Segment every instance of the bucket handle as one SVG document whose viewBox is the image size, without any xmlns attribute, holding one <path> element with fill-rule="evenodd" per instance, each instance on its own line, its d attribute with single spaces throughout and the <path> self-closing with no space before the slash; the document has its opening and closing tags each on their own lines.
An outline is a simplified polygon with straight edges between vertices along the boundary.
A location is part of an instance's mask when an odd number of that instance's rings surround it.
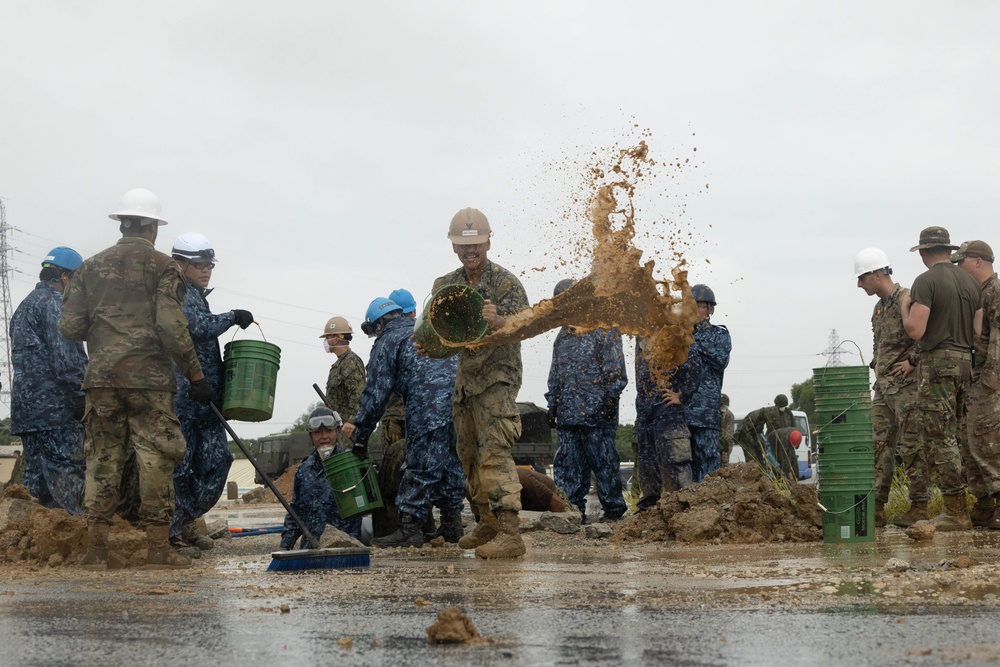
<svg viewBox="0 0 1000 667">
<path fill-rule="evenodd" d="M 362 484 L 367 478 L 372 468 L 371 464 L 369 463 L 360 481 L 353 485 L 347 488 L 343 489 L 333 489 L 338 493 L 346 493 L 352 491 Z"/>
<path fill-rule="evenodd" d="M 818 502 L 816 503 L 824 513 L 832 515 L 843 514 L 852 511 L 861 504 L 866 501 L 874 490 L 875 486 L 873 485 L 860 501 L 857 502 L 853 505 L 843 510 L 837 511 L 832 511 L 826 508 L 825 506 Z"/>
<path fill-rule="evenodd" d="M 252 323 L 257 326 L 259 331 L 260 331 L 261 335 L 264 340 L 264 342 L 268 342 L 265 335 L 264 336 L 263 331 L 258 322 L 255 319 Z M 236 334 L 241 330 L 238 326 L 236 328 L 231 339 L 231 343 L 235 338 Z"/>
</svg>

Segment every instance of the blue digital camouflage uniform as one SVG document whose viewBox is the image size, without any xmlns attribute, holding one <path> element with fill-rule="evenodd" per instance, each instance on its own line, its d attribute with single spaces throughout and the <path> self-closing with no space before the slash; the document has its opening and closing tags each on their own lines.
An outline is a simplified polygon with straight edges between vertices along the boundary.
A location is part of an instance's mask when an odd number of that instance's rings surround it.
<svg viewBox="0 0 1000 667">
<path fill-rule="evenodd" d="M 404 469 L 396 499 L 399 512 L 424 520 L 428 517 L 431 504 L 443 510 L 462 508 L 466 488 L 466 479 L 457 455 L 452 413 L 452 397 L 457 369 L 457 358 L 433 359 L 418 354 L 412 340 L 415 319 L 400 316 L 384 326 L 372 348 L 367 382 L 361 397 L 359 410 L 352 423 L 357 427 L 355 440 L 366 444 L 393 393 L 399 393 L 405 404 L 406 451 Z"/>
<path fill-rule="evenodd" d="M 11 391 L 11 433 L 22 437 L 23 481 L 29 492 L 45 507 L 60 507 L 73 514 L 82 514 L 85 477 L 85 461 L 83 457 L 83 426 L 73 418 L 73 398 L 83 397 L 82 383 L 87 361 L 82 343 L 67 340 L 59 331 L 62 294 L 48 283 L 40 282 L 19 305 L 12 316 L 9 329 L 13 376 Z"/>
<path fill-rule="evenodd" d="M 696 341 L 692 343 L 686 361 L 671 372 L 671 391 L 680 392 L 681 405 L 665 405 L 661 390 L 651 376 L 649 363 L 642 350 L 643 340 L 639 339 L 636 346 L 636 398 L 639 477 L 643 496 L 639 502 L 639 508 L 647 508 L 655 504 L 662 493 L 676 490 L 692 484 L 690 435 L 685 418 L 683 405 L 691 399 L 701 382 L 702 368 L 700 349 Z"/>
<path fill-rule="evenodd" d="M 233 459 L 228 444 L 224 427 L 208 406 L 192 400 L 189 395 L 190 380 L 175 367 L 178 390 L 174 398 L 174 410 L 180 422 L 187 446 L 186 458 L 174 468 L 175 515 L 170 530 L 171 536 L 181 535 L 185 524 L 193 521 L 204 515 L 217 503 L 223 492 Z M 213 387 L 213 402 L 221 408 L 224 396 L 225 375 L 218 337 L 235 324 L 233 313 L 212 314 L 206 298 L 211 291 L 200 288 L 188 281 L 183 310 L 198 359 L 206 378 Z"/>
<path fill-rule="evenodd" d="M 591 473 L 596 475 L 598 496 L 607 518 L 621 517 L 627 511 L 620 474 L 620 461 L 616 446 L 616 436 L 620 395 L 628 382 L 620 333 L 615 329 L 598 329 L 585 333 L 578 333 L 571 327 L 563 327 L 555 339 L 546 396 L 550 413 L 556 415 L 558 449 L 553 463 L 555 483 L 565 491 L 570 501 L 586 515 L 586 497 L 590 487 Z"/>
<path fill-rule="evenodd" d="M 319 453 L 315 451 L 302 461 L 295 473 L 292 498 L 289 504 L 315 538 L 319 540 L 328 524 L 360 540 L 361 531 L 361 518 L 342 519 L 333 496 L 329 483 L 324 475 Z M 295 548 L 295 541 L 302 536 L 299 548 L 314 548 L 305 538 L 298 526 L 292 519 L 290 515 L 286 515 L 281 540 L 281 549 L 286 550 Z"/>
<path fill-rule="evenodd" d="M 694 338 L 701 352 L 702 372 L 701 383 L 690 400 L 684 404 L 685 417 L 691 434 L 692 454 L 692 474 L 694 482 L 699 482 L 720 467 L 720 408 L 724 371 L 728 365 L 732 346 L 730 335 L 726 327 L 712 324 L 707 319 L 698 322 L 694 329 Z"/>
</svg>

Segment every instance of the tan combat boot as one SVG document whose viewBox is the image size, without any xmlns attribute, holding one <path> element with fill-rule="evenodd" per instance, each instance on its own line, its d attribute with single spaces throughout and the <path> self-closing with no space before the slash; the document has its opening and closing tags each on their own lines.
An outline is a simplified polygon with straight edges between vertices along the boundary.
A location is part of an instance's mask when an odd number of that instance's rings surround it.
<svg viewBox="0 0 1000 667">
<path fill-rule="evenodd" d="M 944 508 L 942 513 L 928 522 L 935 526 L 936 531 L 945 532 L 962 531 L 971 530 L 972 524 L 969 518 L 966 502 L 966 494 L 963 492 L 959 494 L 943 496 Z"/>
<path fill-rule="evenodd" d="M 148 549 L 145 569 L 150 570 L 191 568 L 192 562 L 190 558 L 179 553 L 172 548 L 169 542 L 169 525 L 149 525 L 147 529 L 147 539 Z"/>
<path fill-rule="evenodd" d="M 498 535 L 491 541 L 478 547 L 475 552 L 475 556 L 484 559 L 516 558 L 525 555 L 526 549 L 520 534 L 518 513 L 514 511 L 502 511 L 498 513 L 497 520 L 499 527 Z"/>
<path fill-rule="evenodd" d="M 900 527 L 909 527 L 919 521 L 925 521 L 929 519 L 927 502 L 912 502 L 909 510 L 904 514 L 896 516 L 892 521 L 893 524 Z"/>
<path fill-rule="evenodd" d="M 881 528 L 886 526 L 885 507 L 885 503 L 877 500 L 875 501 L 874 520 L 874 524 L 876 528 Z"/>
<path fill-rule="evenodd" d="M 214 540 L 207 536 L 200 534 L 196 521 L 192 521 L 183 524 L 181 536 L 184 541 L 202 551 L 211 550 L 214 546 Z"/>
<path fill-rule="evenodd" d="M 103 571 L 107 570 L 108 549 L 108 539 L 109 527 L 106 523 L 88 522 L 88 529 L 89 543 L 88 550 L 80 562 L 83 569 L 94 571 Z"/>
<path fill-rule="evenodd" d="M 497 518 L 493 513 L 489 505 L 479 505 L 479 521 L 470 533 L 461 537 L 458 541 L 458 546 L 463 549 L 471 549 L 479 547 L 493 540 L 497 535 L 499 530 L 499 526 Z"/>
<path fill-rule="evenodd" d="M 970 518 L 971 522 L 974 527 L 988 527 L 994 515 L 996 502 L 993 496 L 987 496 L 982 498 L 977 498 L 977 501 L 970 513 Z"/>
</svg>

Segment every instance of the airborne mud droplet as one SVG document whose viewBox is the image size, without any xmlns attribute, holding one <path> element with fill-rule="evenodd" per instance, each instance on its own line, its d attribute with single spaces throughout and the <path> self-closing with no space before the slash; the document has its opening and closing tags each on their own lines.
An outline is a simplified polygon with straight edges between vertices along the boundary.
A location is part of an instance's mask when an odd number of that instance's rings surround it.
<svg viewBox="0 0 1000 667">
<path fill-rule="evenodd" d="M 553 299 L 546 299 L 508 318 L 506 326 L 469 347 L 518 342 L 560 326 L 573 326 L 583 330 L 616 327 L 624 334 L 650 338 L 649 355 L 654 377 L 663 385 L 666 372 L 684 361 L 693 338 L 693 327 L 697 319 L 697 306 L 691 295 L 683 260 L 671 272 L 671 280 L 656 280 L 653 275 L 655 263 L 652 259 L 642 264 L 642 251 L 632 243 L 635 234 L 633 194 L 642 174 L 655 164 L 649 156 L 646 141 L 640 141 L 638 145 L 621 151 L 611 167 L 592 166 L 590 178 L 593 193 L 587 214 L 596 243 L 590 274 Z"/>
</svg>

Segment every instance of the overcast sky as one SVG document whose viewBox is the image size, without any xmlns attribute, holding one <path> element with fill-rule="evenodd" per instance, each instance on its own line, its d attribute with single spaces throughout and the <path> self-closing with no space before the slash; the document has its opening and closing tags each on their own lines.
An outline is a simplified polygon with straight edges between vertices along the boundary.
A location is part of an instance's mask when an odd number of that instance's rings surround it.
<svg viewBox="0 0 1000 667">
<path fill-rule="evenodd" d="M 924 269 L 912 247 L 922 227 L 944 225 L 956 241 L 979 238 L 994 244 L 1000 197 L 1000 77 L 996 35 L 1000 6 L 987 2 L 717 2 L 183 2 L 64 2 L 7 0 L 0 8 L 0 190 L 11 226 L 11 297 L 15 307 L 34 286 L 41 259 L 54 245 L 70 245 L 87 257 L 115 243 L 120 233 L 108 216 L 128 188 L 146 187 L 160 196 L 169 225 L 161 228 L 157 247 L 167 253 L 176 235 L 195 230 L 211 238 L 219 257 L 211 309 L 249 308 L 282 352 L 274 419 L 264 424 L 235 423 L 236 431 L 251 438 L 286 428 L 315 398 L 311 383 L 324 385 L 330 363 L 317 336 L 329 315 L 345 314 L 358 332 L 355 348 L 367 361 L 370 344 L 358 328 L 370 299 L 405 286 L 422 302 L 435 277 L 459 267 L 445 233 L 455 211 L 471 205 L 485 211 L 495 230 L 490 258 L 521 275 L 532 303 L 548 296 L 558 279 L 585 272 L 576 250 L 589 236 L 582 168 L 633 142 L 644 132 L 659 170 L 638 187 L 638 245 L 667 272 L 678 250 L 688 262 L 691 282 L 708 282 L 720 302 L 713 321 L 730 327 L 734 348 L 724 387 L 738 413 L 762 406 L 822 365 L 831 330 L 859 344 L 866 364 L 871 358 L 870 313 L 875 302 L 856 287 L 851 264 L 857 250 L 876 245 L 890 254 L 898 281 L 907 286 Z M 523 344 L 525 378 L 519 398 L 543 405 L 552 333 Z M 632 384 L 622 401 L 623 422 L 635 419 Z M 861 363 L 854 346 L 843 362 Z M 691 160 L 681 168 L 668 167 L 676 157 Z"/>
</svg>

